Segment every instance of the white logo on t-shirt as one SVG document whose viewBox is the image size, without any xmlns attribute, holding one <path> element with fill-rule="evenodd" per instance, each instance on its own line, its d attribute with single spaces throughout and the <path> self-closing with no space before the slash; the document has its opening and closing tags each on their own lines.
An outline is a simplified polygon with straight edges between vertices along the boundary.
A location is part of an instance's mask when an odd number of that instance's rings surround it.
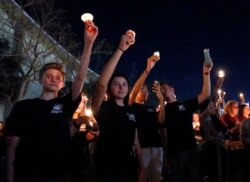
<svg viewBox="0 0 250 182">
<path fill-rule="evenodd" d="M 185 106 L 184 105 L 180 105 L 178 106 L 179 110 L 179 111 L 183 111 L 186 110 Z"/>
<path fill-rule="evenodd" d="M 133 113 L 126 113 L 128 117 L 128 119 L 135 122 L 136 121 L 135 116 Z"/>
<path fill-rule="evenodd" d="M 150 112 L 155 112 L 155 110 L 151 108 L 147 108 L 147 111 Z"/>
<path fill-rule="evenodd" d="M 52 111 L 51 109 L 51 114 L 57 114 L 62 113 L 63 104 L 55 104 L 53 107 Z"/>
</svg>

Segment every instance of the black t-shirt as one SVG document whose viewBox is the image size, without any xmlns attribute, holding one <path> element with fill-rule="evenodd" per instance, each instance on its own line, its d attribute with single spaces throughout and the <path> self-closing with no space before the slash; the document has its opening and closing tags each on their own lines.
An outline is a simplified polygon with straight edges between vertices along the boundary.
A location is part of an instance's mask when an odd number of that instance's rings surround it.
<svg viewBox="0 0 250 182">
<path fill-rule="evenodd" d="M 20 101 L 16 104 L 7 119 L 6 126 L 6 131 L 8 136 L 14 135 L 19 137 L 20 141 L 16 153 L 15 162 L 14 160 L 15 173 L 19 174 L 23 176 L 29 175 L 31 176 L 35 175 L 50 178 L 66 173 L 70 170 L 72 152 L 71 150 L 72 146 L 69 125 L 71 119 L 74 112 L 80 103 L 81 97 L 79 97 L 74 103 L 72 100 L 72 95 L 70 91 L 68 94 L 61 98 L 56 98 L 48 101 L 37 98 Z"/>
<path fill-rule="evenodd" d="M 160 125 L 158 122 L 157 112 L 156 111 L 154 107 L 142 104 L 133 103 L 132 108 L 134 111 L 136 115 L 136 124 L 138 132 L 139 141 L 142 148 L 151 147 L 162 147 L 162 140 L 161 136 L 159 132 Z"/>
<path fill-rule="evenodd" d="M 96 153 L 97 171 L 98 181 L 111 181 L 115 180 L 122 181 L 133 181 L 131 177 L 137 170 L 134 162 L 133 164 L 132 150 L 134 142 L 135 137 L 136 121 L 135 114 L 132 112 L 131 107 L 125 106 L 119 106 L 113 103 L 108 101 L 104 101 L 101 106 L 97 113 L 95 114 L 95 118 L 98 123 L 99 127 L 99 135 L 97 139 L 96 148 Z"/>
<path fill-rule="evenodd" d="M 168 151 L 170 154 L 174 154 L 180 152 L 190 149 L 194 148 L 196 147 L 196 143 L 194 135 L 194 133 L 192 125 L 192 114 L 199 109 L 198 101 L 197 97 L 183 102 L 176 101 L 176 102 L 166 104 L 165 109 L 166 117 L 165 122 L 167 130 L 167 143 Z"/>
</svg>

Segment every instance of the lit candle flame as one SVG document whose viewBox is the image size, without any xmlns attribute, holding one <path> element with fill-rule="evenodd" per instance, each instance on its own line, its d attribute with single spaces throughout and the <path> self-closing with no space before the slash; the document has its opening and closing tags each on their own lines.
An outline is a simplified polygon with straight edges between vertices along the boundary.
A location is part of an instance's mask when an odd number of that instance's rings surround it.
<svg viewBox="0 0 250 182">
<path fill-rule="evenodd" d="M 160 52 L 159 51 L 155 51 L 154 54 L 155 55 L 159 57 L 160 56 Z"/>
<path fill-rule="evenodd" d="M 81 20 L 84 22 L 89 21 L 87 20 L 93 21 L 94 18 L 92 14 L 88 13 L 85 13 L 81 15 Z"/>
<path fill-rule="evenodd" d="M 243 98 L 244 96 L 243 92 L 242 94 L 241 92 L 239 95 L 240 98 Z"/>
<path fill-rule="evenodd" d="M 92 110 L 90 109 L 86 109 L 85 114 L 88 116 L 92 116 Z"/>
<path fill-rule="evenodd" d="M 223 76 L 224 78 L 225 74 L 223 70 L 220 70 L 218 73 L 218 77 L 222 78 Z"/>
</svg>

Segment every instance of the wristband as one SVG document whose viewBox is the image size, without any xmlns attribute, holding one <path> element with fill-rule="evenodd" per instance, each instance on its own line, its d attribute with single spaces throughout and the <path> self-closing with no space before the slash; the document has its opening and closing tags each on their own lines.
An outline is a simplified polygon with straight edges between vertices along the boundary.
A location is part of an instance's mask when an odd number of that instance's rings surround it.
<svg viewBox="0 0 250 182">
<path fill-rule="evenodd" d="M 118 48 L 119 50 L 123 52 L 125 51 L 119 47 Z"/>
<path fill-rule="evenodd" d="M 210 73 L 208 72 L 203 72 L 203 75 L 208 75 Z"/>
</svg>

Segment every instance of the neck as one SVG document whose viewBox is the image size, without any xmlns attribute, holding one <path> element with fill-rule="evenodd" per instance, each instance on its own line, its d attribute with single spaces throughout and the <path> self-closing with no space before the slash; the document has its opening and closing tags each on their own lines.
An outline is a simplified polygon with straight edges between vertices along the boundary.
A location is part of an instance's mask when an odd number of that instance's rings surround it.
<svg viewBox="0 0 250 182">
<path fill-rule="evenodd" d="M 229 114 L 230 117 L 235 117 L 237 115 L 230 113 Z"/>
<path fill-rule="evenodd" d="M 124 100 L 122 99 L 118 99 L 120 100 L 115 100 L 115 103 L 120 106 L 124 106 Z"/>
<path fill-rule="evenodd" d="M 42 93 L 39 98 L 45 100 L 49 100 L 53 99 L 57 97 L 57 92 L 42 92 Z"/>
<path fill-rule="evenodd" d="M 177 101 L 176 97 L 171 97 L 173 98 L 169 98 L 165 101 L 167 101 L 167 103 L 171 103 Z"/>
</svg>

